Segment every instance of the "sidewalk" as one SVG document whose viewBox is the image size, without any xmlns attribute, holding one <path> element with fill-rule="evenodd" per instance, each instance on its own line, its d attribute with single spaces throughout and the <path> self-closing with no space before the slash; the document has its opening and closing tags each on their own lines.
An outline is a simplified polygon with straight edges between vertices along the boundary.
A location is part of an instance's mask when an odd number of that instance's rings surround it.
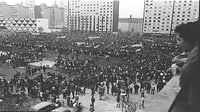
<svg viewBox="0 0 200 112">
<path fill-rule="evenodd" d="M 94 106 L 95 112 L 122 112 L 121 108 L 117 108 L 116 106 L 117 102 L 116 100 L 116 96 L 110 94 L 106 94 L 103 96 L 103 100 L 99 100 L 99 95 L 97 91 L 94 96 L 95 97 L 95 101 Z M 86 93 L 85 97 L 84 95 L 79 95 L 79 101 L 83 107 L 83 111 L 81 112 L 90 112 L 89 109 L 91 102 L 91 91 L 90 89 L 86 89 Z M 63 101 L 62 96 L 60 97 L 61 99 L 59 100 Z"/>
<path fill-rule="evenodd" d="M 117 96 L 113 95 L 110 93 L 111 94 L 106 94 L 105 92 L 105 94 L 102 98 L 102 100 L 99 100 L 99 95 L 97 91 L 94 96 L 95 98 L 94 109 L 96 110 L 93 112 L 122 112 L 122 109 L 121 107 L 119 108 L 116 107 L 117 101 Z M 86 93 L 85 97 L 84 95 L 79 95 L 79 101 L 81 104 L 83 108 L 82 112 L 90 112 L 89 110 L 91 102 L 91 91 L 90 89 L 86 89 Z M 130 100 L 137 102 L 140 102 L 140 98 L 139 95 L 130 94 Z M 136 112 L 145 112 L 144 109 L 140 109 L 138 107 Z M 61 94 L 60 99 L 61 103 L 63 101 L 62 96 Z M 123 112 L 125 112 L 125 110 L 123 110 Z"/>
</svg>

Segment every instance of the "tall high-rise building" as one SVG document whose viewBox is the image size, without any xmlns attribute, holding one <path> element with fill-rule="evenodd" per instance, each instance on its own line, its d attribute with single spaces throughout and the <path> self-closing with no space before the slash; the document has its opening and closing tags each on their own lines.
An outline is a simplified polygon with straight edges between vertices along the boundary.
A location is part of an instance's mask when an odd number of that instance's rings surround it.
<svg viewBox="0 0 200 112">
<path fill-rule="evenodd" d="M 9 5 L 5 3 L 1 2 L 3 3 L 0 3 L 0 18 L 29 18 L 29 8 L 21 5 Z"/>
<path fill-rule="evenodd" d="M 117 32 L 118 28 L 119 7 L 119 0 L 68 0 L 67 9 L 68 7 L 68 12 L 67 25 L 69 30 L 72 31 L 83 31 L 106 32 Z"/>
<path fill-rule="evenodd" d="M 29 12 L 30 18 L 35 18 L 35 16 L 34 13 L 35 15 L 34 11 L 34 7 L 36 3 L 35 4 L 35 0 L 22 0 L 21 3 L 24 7 L 25 6 L 29 7 Z"/>
<path fill-rule="evenodd" d="M 67 2 L 67 0 L 52 0 L 53 7 L 54 6 L 56 6 L 60 8 L 64 8 L 66 6 Z"/>
<path fill-rule="evenodd" d="M 199 12 L 199 1 L 197 0 L 145 0 L 144 5 L 144 18 L 143 29 L 143 33 L 156 33 L 169 34 L 174 33 L 174 28 L 178 25 L 183 23 L 196 21 L 198 20 Z"/>
<path fill-rule="evenodd" d="M 64 25 L 64 8 L 60 8 L 56 6 L 47 6 L 46 4 L 42 4 L 39 6 L 35 6 L 35 18 L 39 18 L 48 19 L 49 21 L 49 27 L 52 28 L 62 28 Z"/>
</svg>

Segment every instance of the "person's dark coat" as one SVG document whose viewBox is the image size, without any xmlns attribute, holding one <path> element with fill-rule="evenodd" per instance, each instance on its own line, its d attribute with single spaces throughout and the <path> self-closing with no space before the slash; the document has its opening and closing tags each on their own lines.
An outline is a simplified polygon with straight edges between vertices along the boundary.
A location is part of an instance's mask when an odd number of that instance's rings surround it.
<svg viewBox="0 0 200 112">
<path fill-rule="evenodd" d="M 181 72 L 180 83 L 181 89 L 179 93 L 176 97 L 176 98 L 171 107 L 169 111 L 167 112 L 200 112 L 200 75 L 200 71 L 199 64 L 200 66 L 199 53 L 199 47 L 197 44 L 191 51 L 186 61 L 180 71 Z"/>
</svg>

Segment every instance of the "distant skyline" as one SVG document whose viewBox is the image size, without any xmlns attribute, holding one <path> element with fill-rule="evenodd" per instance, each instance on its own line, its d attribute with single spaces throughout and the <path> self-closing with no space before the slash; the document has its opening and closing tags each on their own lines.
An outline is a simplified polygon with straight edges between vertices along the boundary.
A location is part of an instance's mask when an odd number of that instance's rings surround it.
<svg viewBox="0 0 200 112">
<path fill-rule="evenodd" d="M 144 0 L 119 0 L 120 3 L 119 8 L 119 18 L 129 18 L 130 16 L 131 14 L 132 16 L 132 18 L 143 18 L 144 2 Z M 55 3 L 55 0 L 35 0 L 37 6 L 38 5 L 42 3 L 45 3 L 50 6 L 54 3 Z M 21 3 L 21 0 L 0 0 L 1 1 L 3 1 L 7 3 L 8 4 L 9 4 L 13 5 L 17 3 Z"/>
</svg>

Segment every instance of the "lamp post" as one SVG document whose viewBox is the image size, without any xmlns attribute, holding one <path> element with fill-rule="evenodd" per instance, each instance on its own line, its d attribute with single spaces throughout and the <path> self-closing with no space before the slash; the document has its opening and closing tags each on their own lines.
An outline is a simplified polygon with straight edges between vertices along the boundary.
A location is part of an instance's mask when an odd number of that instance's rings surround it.
<svg viewBox="0 0 200 112">
<path fill-rule="evenodd" d="M 90 108 L 90 112 L 94 112 L 95 111 L 94 107 L 95 97 L 94 99 L 94 94 L 92 94 L 91 103 Z"/>
<path fill-rule="evenodd" d="M 95 111 L 94 106 L 95 99 L 94 96 L 94 90 L 95 92 L 94 87 L 92 87 L 92 94 L 90 95 L 92 95 L 91 99 L 90 112 L 94 112 Z"/>
<path fill-rule="evenodd" d="M 173 24 L 174 14 L 175 3 L 175 0 L 173 0 L 172 9 L 172 15 L 170 28 L 170 37 L 172 33 Z"/>
</svg>

